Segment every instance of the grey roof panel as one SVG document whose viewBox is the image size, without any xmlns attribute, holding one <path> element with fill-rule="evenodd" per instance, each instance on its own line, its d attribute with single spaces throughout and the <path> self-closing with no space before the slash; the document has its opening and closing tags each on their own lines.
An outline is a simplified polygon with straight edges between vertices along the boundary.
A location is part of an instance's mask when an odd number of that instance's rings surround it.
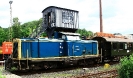
<svg viewBox="0 0 133 78">
<path fill-rule="evenodd" d="M 133 42 L 133 39 L 129 39 L 119 38 L 110 38 L 104 37 L 104 39 L 108 42 Z"/>
</svg>

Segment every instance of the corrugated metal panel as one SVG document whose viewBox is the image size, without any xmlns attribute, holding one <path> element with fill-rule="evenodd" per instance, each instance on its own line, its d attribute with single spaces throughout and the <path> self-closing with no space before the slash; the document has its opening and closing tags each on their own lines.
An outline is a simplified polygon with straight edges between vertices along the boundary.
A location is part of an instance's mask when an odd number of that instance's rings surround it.
<svg viewBox="0 0 133 78">
<path fill-rule="evenodd" d="M 78 24 L 79 20 L 78 19 L 78 11 L 69 9 L 62 8 L 58 7 L 51 6 L 49 7 L 48 7 L 42 11 L 43 15 L 43 20 L 44 18 L 44 21 L 42 22 L 46 21 L 46 23 L 48 23 L 48 20 L 45 20 L 44 17 L 45 18 L 49 19 L 47 17 L 47 16 L 49 12 L 51 13 L 52 12 L 56 13 L 55 14 L 51 16 L 54 16 L 56 21 L 55 24 L 56 25 L 52 27 L 56 27 L 69 28 L 79 29 L 77 28 L 79 27 Z M 47 27 L 48 25 L 49 24 L 45 24 L 44 23 L 44 27 Z"/>
<path fill-rule="evenodd" d="M 56 15 L 56 27 L 62 27 L 61 24 L 61 19 L 59 18 L 62 18 L 60 12 L 61 14 L 60 10 L 56 10 L 58 9 L 55 10 L 56 12 L 55 11 Z"/>
<path fill-rule="evenodd" d="M 53 31 L 61 32 L 59 31 L 68 32 L 77 32 L 75 31 L 79 28 L 78 11 L 69 9 L 63 8 L 53 6 L 49 6 L 51 7 L 48 7 L 42 11 L 43 15 L 43 25 L 41 29 L 43 30 L 39 31 L 39 33 L 42 33 L 43 31 L 47 31 L 46 32 L 48 36 L 48 38 L 51 38 L 53 33 L 55 32 Z"/>
<path fill-rule="evenodd" d="M 56 9 L 56 27 L 70 28 L 71 28 L 74 29 L 72 28 L 78 29 L 78 12 L 66 11 L 67 10 Z M 69 17 L 70 13 L 72 17 Z M 64 16 L 63 18 L 63 14 L 64 12 Z"/>
</svg>

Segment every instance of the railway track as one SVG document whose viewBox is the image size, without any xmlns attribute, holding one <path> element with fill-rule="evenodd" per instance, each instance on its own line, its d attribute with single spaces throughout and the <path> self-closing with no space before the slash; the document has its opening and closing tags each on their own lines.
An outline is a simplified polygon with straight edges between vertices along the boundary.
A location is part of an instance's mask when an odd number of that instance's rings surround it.
<svg viewBox="0 0 133 78">
<path fill-rule="evenodd" d="M 118 71 L 116 70 L 108 70 L 110 71 L 105 71 L 92 73 L 86 73 L 79 76 L 73 76 L 70 78 L 117 78 L 118 76 Z"/>
<path fill-rule="evenodd" d="M 72 66 L 64 68 L 50 69 L 33 70 L 32 70 L 25 72 L 17 72 L 19 71 L 11 72 L 14 74 L 19 76 L 23 78 L 32 78 L 34 76 L 39 78 L 43 77 L 41 78 L 48 78 L 52 77 L 50 78 L 54 77 L 57 78 L 55 77 L 60 78 L 66 77 L 73 78 L 86 78 L 91 77 L 89 78 L 93 77 L 98 78 L 100 77 L 103 78 L 105 75 L 105 78 L 106 78 L 107 75 L 107 78 L 109 78 L 109 76 L 112 77 L 116 78 L 114 77 L 118 75 L 116 74 L 115 76 L 115 73 L 117 73 L 117 70 L 112 69 L 114 70 L 102 71 L 99 70 L 103 69 L 104 63 L 102 63 L 100 64 L 91 65 L 85 66 Z M 110 64 L 109 62 L 110 66 L 118 64 L 118 62 L 110 62 Z"/>
</svg>

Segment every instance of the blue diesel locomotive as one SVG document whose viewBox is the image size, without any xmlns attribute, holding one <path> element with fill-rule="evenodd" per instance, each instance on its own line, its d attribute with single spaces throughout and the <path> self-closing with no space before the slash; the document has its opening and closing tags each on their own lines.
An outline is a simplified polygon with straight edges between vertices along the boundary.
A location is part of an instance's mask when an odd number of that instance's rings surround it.
<svg viewBox="0 0 133 78">
<path fill-rule="evenodd" d="M 6 62 L 6 69 L 12 69 L 12 67 L 15 67 L 17 71 L 18 70 L 24 70 L 39 69 L 46 68 L 44 69 L 51 68 L 56 68 L 59 66 L 76 65 L 74 64 L 78 65 L 77 64 L 81 65 L 85 63 L 87 64 L 98 61 L 99 57 L 98 48 L 97 43 L 98 45 L 97 41 L 91 40 L 80 40 L 79 35 L 80 34 L 74 33 L 69 33 L 59 32 L 61 33 L 56 33 L 56 35 L 54 39 L 18 39 L 14 39 L 13 44 L 13 53 L 11 57 Z M 58 36 L 58 40 L 57 38 Z M 96 59 L 93 59 L 94 58 Z"/>
</svg>

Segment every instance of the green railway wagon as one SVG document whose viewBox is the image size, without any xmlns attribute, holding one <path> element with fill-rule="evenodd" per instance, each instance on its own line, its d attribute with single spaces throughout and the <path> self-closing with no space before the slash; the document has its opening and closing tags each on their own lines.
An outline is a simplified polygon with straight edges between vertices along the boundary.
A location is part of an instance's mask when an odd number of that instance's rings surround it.
<svg viewBox="0 0 133 78">
<path fill-rule="evenodd" d="M 133 52 L 133 39 L 118 38 L 114 38 L 104 37 L 94 37 L 93 40 L 97 40 L 99 45 L 99 47 L 98 47 L 100 55 L 103 57 L 103 61 L 105 59 L 110 59 L 114 60 L 115 59 L 119 59 L 120 57 L 127 56 L 131 55 Z"/>
</svg>

